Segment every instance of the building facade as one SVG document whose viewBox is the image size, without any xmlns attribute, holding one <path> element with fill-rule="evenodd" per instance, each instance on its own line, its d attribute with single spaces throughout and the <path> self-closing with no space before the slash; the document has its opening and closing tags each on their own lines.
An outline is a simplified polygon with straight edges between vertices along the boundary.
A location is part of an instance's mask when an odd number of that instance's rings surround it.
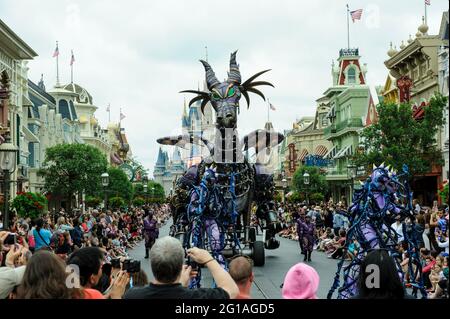
<svg viewBox="0 0 450 319">
<path fill-rule="evenodd" d="M 107 129 L 101 128 L 94 114 L 97 109 L 89 92 L 78 84 L 56 85 L 50 89 L 46 89 L 42 75 L 38 85 L 28 79 L 28 71 L 27 60 L 32 59 L 38 55 L 0 19 L 0 74 L 4 74 L 2 80 L 8 78 L 9 84 L 6 89 L 0 84 L 0 144 L 6 141 L 7 136 L 18 150 L 17 164 L 10 177 L 9 192 L 10 201 L 18 191 L 44 192 L 44 180 L 37 174 L 44 160 L 47 148 L 64 143 L 75 143 L 92 145 L 102 152 L 112 166 L 118 166 L 131 159 L 131 152 L 124 129 L 116 124 L 110 124 Z M 55 197 L 49 203 L 49 208 L 58 208 L 62 203 Z M 0 182 L 1 202 L 4 202 L 4 185 L 2 176 Z"/>
<path fill-rule="evenodd" d="M 103 153 L 107 159 L 109 164 L 115 165 L 115 162 L 111 161 L 112 155 L 111 157 L 112 147 L 108 139 L 108 134 L 100 126 L 95 116 L 95 113 L 98 108 L 93 104 L 93 99 L 90 93 L 86 89 L 75 83 L 70 83 L 61 87 L 64 88 L 63 89 L 74 94 L 73 105 L 73 111 L 76 115 L 80 132 L 80 136 L 84 143 L 95 147 Z"/>
<path fill-rule="evenodd" d="M 0 200 L 2 204 L 16 194 L 17 191 L 22 189 L 28 178 L 27 162 L 28 154 L 28 143 L 35 138 L 23 124 L 27 120 L 29 108 L 33 105 L 28 97 L 28 70 L 27 61 L 33 59 L 38 54 L 18 36 L 0 19 L 0 73 L 5 84 L 0 87 L 1 91 L 0 98 L 0 109 L 1 118 L 0 125 L 0 143 L 4 143 L 9 138 L 11 143 L 18 149 L 17 160 L 15 167 L 9 177 L 10 181 L 14 181 L 5 186 L 3 172 L 0 180 L 1 194 Z M 5 200 L 5 189 L 10 195 Z M 3 205 L 0 209 L 3 212 Z"/>
<path fill-rule="evenodd" d="M 423 116 L 425 108 L 427 107 L 432 96 L 441 90 L 439 83 L 439 55 L 443 42 L 440 35 L 428 35 L 428 27 L 424 22 L 418 28 L 415 39 L 409 39 L 406 44 L 402 43 L 399 51 L 395 50 L 391 48 L 388 52 L 389 59 L 385 61 L 385 65 L 388 69 L 391 76 L 395 79 L 397 88 L 399 102 L 410 102 L 412 106 L 413 115 L 416 120 L 420 120 Z M 433 164 L 430 171 L 420 176 L 414 176 L 412 186 L 415 195 L 423 205 L 432 205 L 433 200 L 437 199 L 437 190 L 442 181 L 443 175 L 445 175 L 441 165 Z M 440 129 L 436 137 L 438 149 L 442 150 L 442 148 L 445 144 L 445 136 L 442 132 L 443 128 Z"/>
<path fill-rule="evenodd" d="M 169 195 L 171 190 L 174 186 L 177 178 L 184 173 L 186 169 L 193 165 L 199 164 L 204 157 L 209 155 L 209 150 L 205 146 L 194 144 L 188 144 L 182 148 L 175 146 L 171 158 L 168 153 L 160 147 L 157 159 L 154 168 L 153 176 L 155 181 L 163 185 L 166 195 Z M 181 119 L 181 130 L 182 134 L 191 136 L 200 137 L 212 142 L 215 130 L 213 114 L 213 109 L 210 103 L 207 103 L 202 113 L 201 109 L 201 105 L 200 101 L 195 102 L 189 108 L 185 99 Z M 205 82 L 203 91 L 208 91 Z"/>
<path fill-rule="evenodd" d="M 442 95 L 447 97 L 447 105 L 444 114 L 446 121 L 441 133 L 441 141 L 442 153 L 444 161 L 444 166 L 442 172 L 442 180 L 449 180 L 449 100 L 448 102 L 449 94 L 449 15 L 448 11 L 443 13 L 439 34 L 442 41 L 442 45 L 438 51 L 438 73 L 439 91 Z"/>
<path fill-rule="evenodd" d="M 338 64 L 332 66 L 333 85 L 324 92 L 324 98 L 328 99 L 329 111 L 327 116 L 328 120 L 328 125 L 324 130 L 324 138 L 330 142 L 332 146 L 324 157 L 330 161 L 330 165 L 327 170 L 326 178 L 329 183 L 331 195 L 334 201 L 338 201 L 345 197 L 347 203 L 351 202 L 351 198 L 355 180 L 350 171 L 351 159 L 359 147 L 359 132 L 365 125 L 368 110 L 372 100 L 370 89 L 366 82 L 366 76 L 367 68 L 366 64 L 360 65 L 359 49 L 341 49 L 339 53 Z"/>
<path fill-rule="evenodd" d="M 157 160 L 153 170 L 154 181 L 162 185 L 164 189 L 166 196 L 169 196 L 175 187 L 176 180 L 185 173 L 186 166 L 184 162 L 181 157 L 180 149 L 177 147 L 175 147 L 171 159 L 167 152 L 160 147 L 159 150 Z"/>
<path fill-rule="evenodd" d="M 213 138 L 215 131 L 215 127 L 213 115 L 213 108 L 209 102 L 206 104 L 203 113 L 201 110 L 201 102 L 199 101 L 194 103 L 188 108 L 185 100 L 184 105 L 181 123 L 182 130 L 182 134 L 185 134 L 203 138 L 209 141 L 213 142 Z M 203 158 L 209 155 L 209 150 L 205 146 L 190 144 L 188 144 L 185 149 L 179 149 L 183 161 L 187 167 L 200 163 Z M 203 91 L 209 92 L 208 91 L 205 83 Z"/>
</svg>

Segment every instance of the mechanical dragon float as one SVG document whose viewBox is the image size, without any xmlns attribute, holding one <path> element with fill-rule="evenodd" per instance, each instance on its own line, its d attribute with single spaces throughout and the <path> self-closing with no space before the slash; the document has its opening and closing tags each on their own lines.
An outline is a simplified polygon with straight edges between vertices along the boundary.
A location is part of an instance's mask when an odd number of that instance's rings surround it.
<svg viewBox="0 0 450 319">
<path fill-rule="evenodd" d="M 382 164 L 378 167 L 374 165 L 372 173 L 362 185 L 361 189 L 355 190 L 352 203 L 346 214 L 350 221 L 350 225 L 346 239 L 346 248 L 356 239 L 360 246 L 358 254 L 348 265 L 344 266 L 345 253 L 338 264 L 338 268 L 331 288 L 327 296 L 330 300 L 334 292 L 338 288 L 338 299 L 347 299 L 357 295 L 358 282 L 361 263 L 368 251 L 375 249 L 386 249 L 395 261 L 401 281 L 406 282 L 400 265 L 401 257 L 399 253 L 398 234 L 391 226 L 395 221 L 395 217 L 400 216 L 403 223 L 403 247 L 409 256 L 408 270 L 414 296 L 420 291 L 424 299 L 428 295 L 423 283 L 422 268 L 419 257 L 419 243 L 421 234 L 416 227 L 412 204 L 412 195 L 408 181 L 410 175 L 408 167 L 404 165 L 400 174 Z M 343 282 L 340 287 L 341 272 L 343 275 Z"/>
<path fill-rule="evenodd" d="M 276 131 L 256 130 L 240 139 L 237 133 L 237 119 L 239 112 L 239 101 L 243 95 L 249 107 L 250 102 L 249 93 L 257 94 L 265 100 L 265 95 L 255 87 L 265 85 L 273 86 L 270 82 L 254 80 L 270 70 L 260 71 L 242 83 L 239 67 L 236 61 L 236 51 L 230 56 L 230 66 L 227 80 L 220 82 L 208 62 L 201 60 L 206 73 L 206 84 L 209 91 L 186 90 L 180 92 L 197 94 L 189 103 L 189 107 L 199 100 L 202 112 L 209 101 L 215 112 L 215 135 L 212 141 L 194 134 L 164 137 L 157 140 L 162 145 L 175 145 L 186 148 L 189 144 L 207 147 L 209 155 L 204 157 L 198 165 L 191 166 L 182 177 L 178 179 L 171 202 L 174 223 L 171 228 L 171 235 L 178 237 L 186 248 L 195 246 L 209 250 L 224 268 L 228 267 L 226 258 L 241 254 L 250 256 L 258 267 L 264 265 L 265 259 L 264 249 L 277 249 L 279 244 L 274 235 L 281 229 L 275 212 L 273 197 L 274 189 L 273 174 L 264 163 L 250 163 L 245 154 L 249 148 L 254 148 L 256 153 L 269 150 L 283 141 L 284 136 Z M 252 205 L 256 205 L 256 216 L 263 231 L 264 241 L 256 241 L 256 228 L 250 225 Z M 200 287 L 200 274 L 190 285 Z"/>
</svg>

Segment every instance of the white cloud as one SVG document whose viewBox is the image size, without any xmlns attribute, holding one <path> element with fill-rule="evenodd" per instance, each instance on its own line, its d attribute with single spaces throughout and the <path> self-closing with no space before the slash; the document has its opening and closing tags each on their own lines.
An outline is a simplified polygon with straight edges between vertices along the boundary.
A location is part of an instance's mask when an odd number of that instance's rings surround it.
<svg viewBox="0 0 450 319">
<path fill-rule="evenodd" d="M 55 83 L 55 61 L 51 56 L 57 39 L 60 44 L 60 66 L 62 82 L 70 81 L 70 49 L 74 50 L 76 61 L 74 67 L 74 81 L 85 87 L 93 96 L 98 107 L 97 116 L 104 126 L 107 121 L 106 105 L 111 102 L 112 120 L 118 121 L 120 106 L 127 117 L 122 123 L 126 129 L 133 153 L 148 168 L 152 169 L 157 155 L 156 138 L 175 132 L 180 123 L 184 95 L 177 93 L 183 89 L 196 88 L 205 76 L 198 58 L 204 58 L 206 45 L 208 46 L 209 60 L 219 78 L 225 77 L 230 53 L 239 48 L 238 59 L 244 79 L 267 67 L 273 70 L 261 77 L 275 84 L 275 88 L 265 88 L 264 93 L 278 109 L 270 114 L 275 128 L 281 131 L 292 127 L 292 121 L 303 116 L 314 115 L 315 102 L 331 83 L 331 60 L 337 58 L 339 49 L 346 46 L 346 1 L 290 1 L 233 0 L 226 2 L 213 0 L 167 1 L 152 1 L 62 0 L 3 0 L 0 5 L 3 20 L 40 55 L 29 63 L 31 79 L 37 81 L 43 72 L 48 87 Z M 351 47 L 360 47 L 362 62 L 368 64 L 368 81 L 370 85 L 382 85 L 388 72 L 383 65 L 390 40 L 399 47 L 401 41 L 416 33 L 423 11 L 423 1 L 356 1 L 348 1 L 351 9 L 364 8 L 362 20 L 350 24 Z M 267 117 L 267 106 L 258 96 L 252 96 L 250 109 L 241 108 L 241 117 L 238 125 L 246 131 L 262 127 Z M 442 13 L 449 6 L 446 0 L 434 0 L 428 10 L 429 34 L 437 33 Z"/>
</svg>

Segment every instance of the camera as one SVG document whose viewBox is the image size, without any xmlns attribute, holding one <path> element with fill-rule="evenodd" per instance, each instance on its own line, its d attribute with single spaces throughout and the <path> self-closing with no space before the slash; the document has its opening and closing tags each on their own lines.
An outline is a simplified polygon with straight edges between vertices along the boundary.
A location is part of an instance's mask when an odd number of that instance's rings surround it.
<svg viewBox="0 0 450 319">
<path fill-rule="evenodd" d="M 111 262 L 111 267 L 116 269 L 120 269 L 121 267 L 120 263 L 120 259 L 118 258 L 113 258 L 112 260 L 111 258 L 110 264 Z"/>
<path fill-rule="evenodd" d="M 191 266 L 191 267 L 193 271 L 197 271 L 199 267 L 199 264 L 196 262 L 192 260 L 188 257 L 186 260 L 186 265 Z"/>
<path fill-rule="evenodd" d="M 126 271 L 129 273 L 136 273 L 140 272 L 140 268 L 141 264 L 139 260 L 127 259 L 123 261 L 122 270 Z"/>
<path fill-rule="evenodd" d="M 17 238 L 15 233 L 10 233 L 6 238 L 4 241 L 4 244 L 7 245 L 15 245 L 17 242 Z"/>
</svg>

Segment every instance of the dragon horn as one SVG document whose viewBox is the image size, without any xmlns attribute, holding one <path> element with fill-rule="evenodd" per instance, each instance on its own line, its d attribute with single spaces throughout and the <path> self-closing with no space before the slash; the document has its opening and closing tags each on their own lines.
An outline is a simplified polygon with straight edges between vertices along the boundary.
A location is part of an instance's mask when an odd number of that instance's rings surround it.
<svg viewBox="0 0 450 319">
<path fill-rule="evenodd" d="M 237 49 L 235 52 L 231 53 L 230 62 L 230 70 L 228 74 L 228 82 L 233 82 L 239 84 L 241 84 L 241 77 L 240 73 L 239 66 L 236 61 L 236 57 Z"/>
<path fill-rule="evenodd" d="M 384 162 L 382 162 L 382 164 L 378 167 L 382 168 L 386 167 L 384 166 Z"/>
<path fill-rule="evenodd" d="M 374 163 L 373 165 L 373 169 L 377 169 L 377 167 Z"/>
<path fill-rule="evenodd" d="M 213 70 L 209 64 L 209 63 L 203 60 L 200 60 L 200 61 L 203 65 L 205 69 L 206 75 L 206 81 L 208 89 L 211 90 L 212 88 L 220 83 L 218 79 L 217 79 Z"/>
</svg>

